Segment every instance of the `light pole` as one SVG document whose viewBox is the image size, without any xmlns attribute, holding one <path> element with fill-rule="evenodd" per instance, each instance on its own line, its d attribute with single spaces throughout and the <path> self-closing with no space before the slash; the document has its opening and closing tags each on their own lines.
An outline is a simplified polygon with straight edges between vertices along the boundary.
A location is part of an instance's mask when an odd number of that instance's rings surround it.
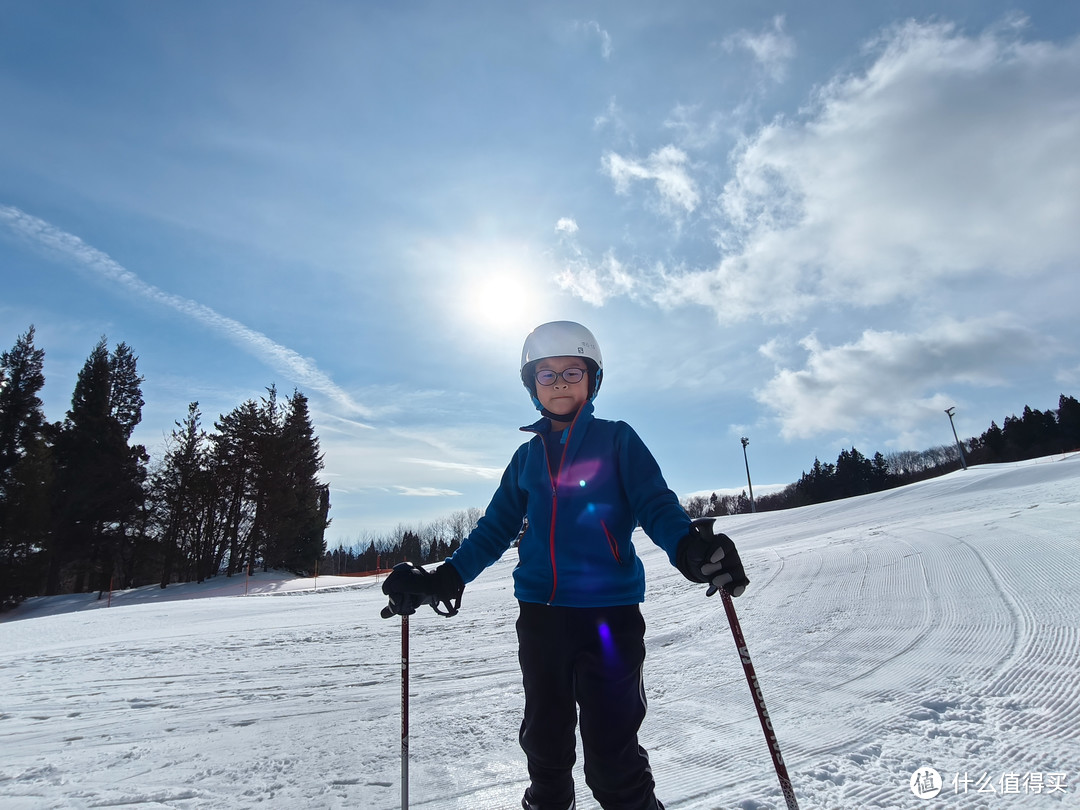
<svg viewBox="0 0 1080 810">
<path fill-rule="evenodd" d="M 755 513 L 756 511 L 748 462 L 746 449 L 750 439 L 742 436 L 741 441 L 744 453 L 744 461 L 746 468 L 751 508 L 751 512 Z"/>
<path fill-rule="evenodd" d="M 958 438 L 953 420 L 955 406 L 945 409 L 945 411 L 949 417 L 950 423 L 959 452 L 962 467 L 965 471 L 967 468 L 965 456 L 962 445 Z"/>
</svg>

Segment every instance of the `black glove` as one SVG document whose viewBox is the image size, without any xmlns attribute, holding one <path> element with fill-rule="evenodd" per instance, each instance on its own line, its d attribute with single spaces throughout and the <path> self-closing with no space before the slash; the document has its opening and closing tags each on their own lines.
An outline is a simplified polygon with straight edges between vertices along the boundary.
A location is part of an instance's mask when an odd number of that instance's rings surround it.
<svg viewBox="0 0 1080 810">
<path fill-rule="evenodd" d="M 714 533 L 714 518 L 699 518 L 692 521 L 691 531 L 677 546 L 677 566 L 684 576 L 691 581 L 711 584 L 706 594 L 710 596 L 722 587 L 729 595 L 738 597 L 749 583 L 735 545 L 725 533 Z"/>
<path fill-rule="evenodd" d="M 411 615 L 422 605 L 430 605 L 439 615 L 452 616 L 459 612 L 464 584 L 456 569 L 446 561 L 430 572 L 411 562 L 396 564 L 382 584 L 382 591 L 389 597 L 389 604 L 381 612 L 382 618 L 389 618 L 394 615 Z M 446 610 L 440 609 L 441 604 Z"/>
</svg>

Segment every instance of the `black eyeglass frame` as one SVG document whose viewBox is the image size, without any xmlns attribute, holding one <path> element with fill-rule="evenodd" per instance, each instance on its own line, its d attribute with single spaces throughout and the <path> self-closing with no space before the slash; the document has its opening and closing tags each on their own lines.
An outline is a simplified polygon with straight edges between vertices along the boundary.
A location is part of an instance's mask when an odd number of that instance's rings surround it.
<svg viewBox="0 0 1080 810">
<path fill-rule="evenodd" d="M 588 375 L 588 370 L 577 367 L 571 367 L 558 372 L 549 369 L 545 369 L 535 372 L 534 379 L 537 384 L 547 387 L 555 384 L 560 378 L 569 385 L 577 384 L 583 380 Z M 545 382 L 540 379 L 541 375 L 552 375 L 549 381 Z M 565 377 L 568 373 L 572 376 L 580 375 L 576 379 L 572 380 Z"/>
</svg>

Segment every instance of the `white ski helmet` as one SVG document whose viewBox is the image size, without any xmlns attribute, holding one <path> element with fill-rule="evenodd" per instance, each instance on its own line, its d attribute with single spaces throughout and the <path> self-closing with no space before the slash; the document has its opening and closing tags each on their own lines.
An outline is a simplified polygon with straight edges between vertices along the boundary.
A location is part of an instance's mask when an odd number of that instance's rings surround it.
<svg viewBox="0 0 1080 810">
<path fill-rule="evenodd" d="M 520 371 L 523 384 L 529 390 L 535 404 L 540 407 L 536 397 L 534 372 L 536 361 L 552 357 L 575 356 L 583 358 L 589 371 L 590 383 L 590 402 L 597 395 L 602 381 L 603 369 L 602 355 L 597 341 L 591 332 L 581 324 L 570 321 L 554 321 L 537 326 L 527 337 L 522 348 Z"/>
</svg>

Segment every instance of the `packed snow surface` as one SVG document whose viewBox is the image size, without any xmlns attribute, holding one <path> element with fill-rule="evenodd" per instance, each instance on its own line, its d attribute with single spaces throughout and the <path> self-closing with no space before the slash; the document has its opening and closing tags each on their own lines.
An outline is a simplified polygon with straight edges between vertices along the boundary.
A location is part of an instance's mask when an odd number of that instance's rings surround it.
<svg viewBox="0 0 1080 810">
<path fill-rule="evenodd" d="M 735 603 L 801 808 L 1080 808 L 1080 455 L 1021 464 L 981 466 L 901 489 L 789 511 L 723 518 L 722 527 L 739 545 L 752 583 Z M 286 580 L 265 576 L 114 594 L 110 606 L 87 595 L 31 600 L 0 623 L 0 806 L 7 808 L 400 808 L 401 620 L 378 617 L 385 600 L 374 579 Z M 651 707 L 641 737 L 651 756 L 660 796 L 669 810 L 779 809 L 785 806 L 721 603 L 684 580 L 643 535 L 637 544 L 648 571 L 646 688 Z M 516 659 L 510 553 L 467 588 L 461 614 L 446 620 L 426 609 L 411 619 L 410 806 L 435 810 L 512 810 L 527 782 L 516 735 L 523 701 Z M 578 763 L 580 810 L 596 810 Z"/>
</svg>

